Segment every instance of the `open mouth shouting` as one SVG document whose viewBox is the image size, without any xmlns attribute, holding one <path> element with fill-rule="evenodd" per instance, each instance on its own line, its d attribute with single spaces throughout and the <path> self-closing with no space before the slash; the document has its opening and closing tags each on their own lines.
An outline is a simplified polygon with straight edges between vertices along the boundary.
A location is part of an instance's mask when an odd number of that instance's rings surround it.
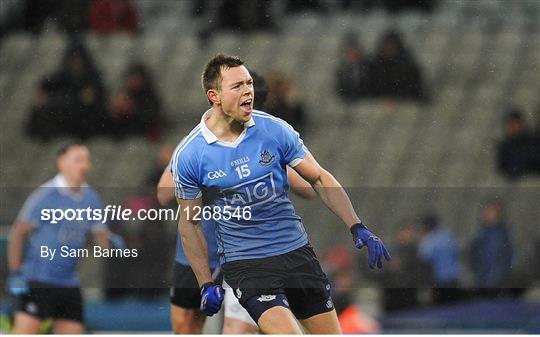
<svg viewBox="0 0 540 337">
<path fill-rule="evenodd" d="M 246 115 L 251 113 L 253 110 L 253 100 L 252 98 L 248 98 L 248 99 L 243 100 L 240 105 L 241 109 Z"/>
</svg>

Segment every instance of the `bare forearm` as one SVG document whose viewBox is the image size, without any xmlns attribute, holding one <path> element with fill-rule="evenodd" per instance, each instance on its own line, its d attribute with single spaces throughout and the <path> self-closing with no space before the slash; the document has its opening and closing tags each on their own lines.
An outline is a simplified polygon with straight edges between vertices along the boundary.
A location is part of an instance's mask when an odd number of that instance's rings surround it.
<svg viewBox="0 0 540 337">
<path fill-rule="evenodd" d="M 103 248 L 107 249 L 111 247 L 109 239 L 111 234 L 108 230 L 102 230 L 94 232 L 93 233 L 93 238 L 95 243 Z"/>
<path fill-rule="evenodd" d="M 313 186 L 327 207 L 335 214 L 349 227 L 356 223 L 360 222 L 360 220 L 356 213 L 346 192 L 336 179 L 328 172 L 323 169 L 318 179 Z"/>
<path fill-rule="evenodd" d="M 21 267 L 23 259 L 23 251 L 25 239 L 25 234 L 18 230 L 13 230 L 10 234 L 8 245 L 8 267 L 10 272 L 18 271 Z"/>
<path fill-rule="evenodd" d="M 199 226 L 189 222 L 184 224 L 180 223 L 179 229 L 184 250 L 199 284 L 201 286 L 205 283 L 213 281 L 212 280 L 211 274 L 208 262 L 207 248 L 206 241 Z"/>
</svg>

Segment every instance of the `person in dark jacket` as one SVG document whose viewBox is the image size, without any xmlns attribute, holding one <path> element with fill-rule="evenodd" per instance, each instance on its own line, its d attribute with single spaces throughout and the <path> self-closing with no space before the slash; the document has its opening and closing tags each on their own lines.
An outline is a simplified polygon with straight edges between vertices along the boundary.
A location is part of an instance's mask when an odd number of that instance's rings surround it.
<svg viewBox="0 0 540 337">
<path fill-rule="evenodd" d="M 394 31 L 385 34 L 380 42 L 377 54 L 374 61 L 374 73 L 373 75 L 375 96 L 401 99 L 424 100 L 425 96 L 420 70 L 416 62 L 405 46 L 399 34 Z"/>
<path fill-rule="evenodd" d="M 65 53 L 60 68 L 54 73 L 43 80 L 38 89 L 36 96 L 35 104 L 32 109 L 28 130 L 31 135 L 37 135 L 41 137 L 46 134 L 46 138 L 64 135 L 75 137 L 83 140 L 104 132 L 106 122 L 105 97 L 101 76 L 88 51 L 79 40 L 75 39 L 70 42 Z M 36 121 L 46 118 L 47 122 L 37 127 L 44 130 L 36 132 Z"/>
<path fill-rule="evenodd" d="M 161 103 L 154 86 L 149 72 L 145 66 L 139 63 L 135 63 L 129 67 L 126 78 L 124 87 L 120 92 L 116 94 L 111 103 L 111 134 L 121 137 L 128 135 L 143 135 L 152 140 L 156 140 L 160 138 L 161 132 Z"/>
<path fill-rule="evenodd" d="M 521 111 L 513 107 L 508 113 L 505 125 L 505 138 L 498 143 L 497 150 L 497 166 L 500 172 L 506 177 L 510 179 L 516 179 L 526 174 L 530 171 L 534 171 L 534 156 L 539 156 L 535 153 L 538 149 L 534 144 L 534 137 L 529 131 Z"/>
<path fill-rule="evenodd" d="M 336 73 L 337 94 L 342 98 L 345 103 L 352 103 L 360 99 L 368 97 L 372 95 L 372 64 L 367 58 L 362 48 L 359 43 L 356 34 L 350 33 L 345 36 L 341 50 L 341 60 Z"/>
<path fill-rule="evenodd" d="M 513 254 L 513 247 L 509 231 L 503 217 L 503 206 L 501 202 L 497 200 L 489 200 L 482 207 L 480 219 L 480 227 L 469 248 L 470 263 L 476 285 L 481 295 L 494 296 L 498 296 L 501 292 L 500 288 L 504 286 L 505 281 L 509 279 L 511 271 Z"/>
<path fill-rule="evenodd" d="M 418 253 L 418 246 L 419 234 L 417 228 L 412 221 L 408 220 L 402 222 L 397 229 L 395 240 L 392 245 L 392 250 L 394 254 L 386 269 L 382 270 L 379 276 L 381 282 L 384 288 L 382 295 L 382 305 L 385 311 L 388 312 L 419 306 L 418 289 L 429 284 L 430 276 L 430 272 L 429 265 L 422 260 Z"/>
</svg>

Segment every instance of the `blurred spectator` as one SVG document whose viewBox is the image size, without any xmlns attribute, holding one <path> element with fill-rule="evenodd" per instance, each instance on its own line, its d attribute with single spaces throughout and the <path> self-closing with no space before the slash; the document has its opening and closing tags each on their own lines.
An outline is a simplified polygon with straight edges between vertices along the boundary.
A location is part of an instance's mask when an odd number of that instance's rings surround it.
<svg viewBox="0 0 540 337">
<path fill-rule="evenodd" d="M 27 134 L 31 137 L 44 141 L 49 140 L 61 134 L 63 126 L 60 122 L 61 115 L 59 114 L 64 112 L 64 109 L 58 104 L 55 105 L 48 92 L 47 81 L 43 80 L 34 93 L 34 99 L 26 129 Z"/>
<path fill-rule="evenodd" d="M 40 1 L 30 0 L 23 0 L 23 28 L 35 34 L 41 33 L 43 29 L 46 20 L 54 15 L 56 11 L 57 0 L 44 0 Z"/>
<path fill-rule="evenodd" d="M 490 200 L 482 205 L 480 220 L 480 228 L 470 245 L 469 252 L 471 267 L 475 280 L 477 289 L 478 287 L 481 295 L 496 296 L 502 293 L 500 287 L 504 286 L 506 281 L 511 277 L 511 272 L 513 253 L 513 247 L 508 229 L 503 216 L 503 206 L 498 200 Z"/>
<path fill-rule="evenodd" d="M 458 282 L 460 270 L 459 259 L 459 248 L 457 239 L 451 231 L 440 226 L 437 216 L 433 214 L 425 214 L 421 220 L 422 236 L 419 246 L 419 252 L 420 258 L 430 266 L 432 276 L 431 277 L 433 286 L 432 291 L 432 296 L 433 302 L 438 304 L 458 300 L 462 294 L 458 288 Z"/>
<path fill-rule="evenodd" d="M 147 69 L 144 65 L 136 63 L 130 66 L 127 73 L 124 88 L 114 96 L 111 102 L 111 131 L 113 135 L 121 138 L 130 135 L 144 135 L 151 140 L 158 140 L 161 135 L 161 104 L 156 92 L 153 82 Z"/>
<path fill-rule="evenodd" d="M 66 33 L 79 33 L 87 27 L 87 18 L 88 14 L 89 0 L 20 0 L 18 1 L 4 1 L 1 6 L 7 9 L 8 16 L 2 19 L 0 23 L 0 36 L 4 33 L 16 29 L 22 29 L 36 34 L 41 33 L 45 26 L 47 20 L 56 24 L 59 29 Z"/>
<path fill-rule="evenodd" d="M 499 142 L 497 150 L 497 163 L 499 171 L 508 178 L 513 179 L 519 178 L 529 172 L 534 170 L 534 157 L 539 155 L 535 152 L 539 149 L 534 146 L 534 137 L 529 131 L 521 111 L 515 108 L 511 108 L 508 113 L 505 124 L 505 138 Z"/>
<path fill-rule="evenodd" d="M 350 252 L 342 246 L 335 246 L 330 248 L 323 254 L 322 265 L 331 283 L 332 298 L 341 328 L 344 334 L 372 334 L 380 332 L 380 328 L 379 323 L 364 313 L 354 300 L 354 295 L 355 285 L 357 284 L 352 266 L 352 258 Z"/>
<path fill-rule="evenodd" d="M 418 234 L 414 225 L 410 222 L 404 222 L 398 229 L 396 237 L 397 241 L 391 246 L 392 258 L 382 270 L 381 276 L 381 280 L 384 287 L 383 296 L 383 307 L 386 312 L 414 307 L 419 305 L 417 293 L 419 288 L 426 284 L 429 278 L 429 266 L 422 262 L 418 255 Z"/>
<path fill-rule="evenodd" d="M 132 0 L 91 0 L 89 18 L 90 28 L 93 32 L 101 34 L 108 34 L 116 32 L 123 32 L 136 33 L 139 28 L 139 22 L 136 5 Z"/>
<path fill-rule="evenodd" d="M 88 27 L 88 22 L 89 0 L 57 0 L 55 1 L 57 8 L 57 22 L 61 30 L 67 33 L 80 33 Z"/>
<path fill-rule="evenodd" d="M 535 130 L 533 134 L 532 152 L 533 156 L 532 167 L 532 172 L 535 174 L 540 174 L 540 104 L 539 104 L 536 110 L 536 126 Z"/>
<path fill-rule="evenodd" d="M 265 105 L 268 110 L 267 112 L 286 121 L 294 127 L 297 131 L 301 132 L 305 124 L 304 108 L 303 103 L 299 101 L 296 91 L 289 79 L 282 71 L 270 71 L 265 77 L 268 87 L 268 95 Z"/>
<path fill-rule="evenodd" d="M 354 33 L 350 33 L 345 36 L 341 49 L 341 60 L 336 73 L 337 85 L 337 93 L 347 103 L 351 103 L 360 99 L 371 96 L 372 92 L 372 64 L 366 57 L 363 50 L 359 44 L 357 37 Z"/>
<path fill-rule="evenodd" d="M 274 20 L 272 10 L 272 0 L 195 0 L 192 4 L 192 11 L 196 16 L 204 15 L 202 22 L 207 24 L 200 30 L 199 35 L 200 41 L 203 47 L 209 42 L 209 40 L 216 29 L 234 30 L 237 33 L 246 33 L 254 31 L 270 31 L 277 30 Z"/>
<path fill-rule="evenodd" d="M 104 92 L 100 75 L 89 54 L 85 47 L 78 40 L 72 40 L 65 53 L 60 68 L 43 83 L 39 86 L 36 97 L 35 105 L 32 109 L 28 131 L 33 135 L 46 138 L 61 135 L 65 135 L 85 139 L 103 131 L 105 127 L 106 117 Z M 51 119 L 40 127 L 35 121 L 45 118 Z"/>
<path fill-rule="evenodd" d="M 375 95 L 378 96 L 399 99 L 406 99 L 421 100 L 425 98 L 425 95 L 419 67 L 413 57 L 406 48 L 400 36 L 397 32 L 392 31 L 385 34 L 379 43 L 379 47 L 374 62 L 374 70 L 373 79 Z"/>
<path fill-rule="evenodd" d="M 228 28 L 235 29 L 241 32 L 245 32 L 249 31 L 258 30 L 274 29 L 275 27 L 271 10 L 271 1 L 267 0 L 222 0 L 222 4 L 219 10 L 219 20 L 220 28 Z"/>
</svg>

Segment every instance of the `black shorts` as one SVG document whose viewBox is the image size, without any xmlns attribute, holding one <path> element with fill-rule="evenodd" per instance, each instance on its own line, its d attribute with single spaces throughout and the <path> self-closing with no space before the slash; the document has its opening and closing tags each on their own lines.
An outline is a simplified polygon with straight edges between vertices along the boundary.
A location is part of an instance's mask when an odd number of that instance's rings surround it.
<svg viewBox="0 0 540 337">
<path fill-rule="evenodd" d="M 29 282 L 29 293 L 24 295 L 18 296 L 16 310 L 21 311 L 43 320 L 49 318 L 75 321 L 83 323 L 83 304 L 81 292 L 79 288 L 64 288 L 36 282 Z"/>
<path fill-rule="evenodd" d="M 200 289 L 195 275 L 191 267 L 186 265 L 175 262 L 173 274 L 173 286 L 170 291 L 170 299 L 171 303 L 182 308 L 191 309 L 199 308 L 201 298 Z M 219 274 L 213 279 L 217 282 L 221 283 L 221 275 Z M 214 275 L 216 270 L 211 270 Z"/>
<path fill-rule="evenodd" d="M 333 305 L 330 295 L 330 284 L 311 246 L 309 244 L 288 253 L 268 258 L 241 260 L 225 263 L 221 268 L 226 282 L 231 286 L 235 295 L 243 306 L 249 311 L 245 304 L 248 299 L 255 296 L 278 294 L 285 294 L 290 308 L 297 319 L 305 319 L 315 315 L 333 310 Z"/>
</svg>

